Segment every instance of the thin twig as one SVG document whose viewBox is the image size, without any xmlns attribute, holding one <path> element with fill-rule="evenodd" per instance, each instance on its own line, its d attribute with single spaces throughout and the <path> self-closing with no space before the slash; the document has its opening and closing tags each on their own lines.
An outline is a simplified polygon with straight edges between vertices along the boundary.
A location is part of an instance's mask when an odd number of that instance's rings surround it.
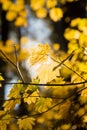
<svg viewBox="0 0 87 130">
<path fill-rule="evenodd" d="M 16 60 L 17 71 L 18 71 L 22 81 L 25 82 L 22 74 L 19 67 L 19 64 L 17 55 L 16 46 L 14 45 L 15 54 Z"/>
<path fill-rule="evenodd" d="M 56 66 L 53 68 L 53 72 L 54 71 L 59 67 L 66 61 L 73 56 L 73 53 L 74 51 L 62 61 Z"/>
<path fill-rule="evenodd" d="M 7 61 L 9 61 L 10 65 L 11 64 L 16 68 L 17 68 L 16 64 L 10 59 L 9 60 L 9 56 L 8 58 L 5 53 L 0 49 L 1 54 L 4 56 Z"/>
<path fill-rule="evenodd" d="M 6 60 L 16 68 L 21 78 L 22 82 L 24 82 L 24 81 L 23 77 L 19 68 L 19 65 L 17 59 L 16 60 L 16 65 L 4 52 L 0 49 L 1 54 L 3 55 Z"/>
<path fill-rule="evenodd" d="M 53 57 L 49 56 L 52 60 L 58 63 L 59 63 L 55 68 L 54 66 L 53 71 L 62 65 L 63 65 L 67 68 L 73 72 L 85 81 L 87 80 L 85 79 L 79 74 L 74 70 L 66 65 L 64 62 L 72 56 L 70 54 L 67 58 L 62 61 L 60 61 L 60 62 L 54 59 Z"/>
</svg>

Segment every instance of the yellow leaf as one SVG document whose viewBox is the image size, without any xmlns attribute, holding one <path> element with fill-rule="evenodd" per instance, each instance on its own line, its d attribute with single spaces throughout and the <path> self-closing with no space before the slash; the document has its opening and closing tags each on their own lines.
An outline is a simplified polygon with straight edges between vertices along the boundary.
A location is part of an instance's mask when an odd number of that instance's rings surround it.
<svg viewBox="0 0 87 130">
<path fill-rule="evenodd" d="M 28 42 L 28 37 L 21 37 L 20 42 L 23 44 Z"/>
<path fill-rule="evenodd" d="M 45 8 L 41 8 L 36 11 L 36 16 L 40 18 L 45 18 L 47 15 L 47 10 Z"/>
<path fill-rule="evenodd" d="M 11 111 L 13 108 L 14 110 L 14 108 L 16 104 L 20 104 L 21 102 L 20 103 L 20 97 L 18 97 L 19 99 L 15 99 L 15 98 L 12 100 L 6 101 L 3 105 L 5 111 Z"/>
<path fill-rule="evenodd" d="M 71 126 L 71 124 L 65 124 L 61 125 L 61 130 L 70 130 Z"/>
<path fill-rule="evenodd" d="M 81 33 L 80 32 L 80 31 L 73 29 L 67 28 L 65 31 L 64 36 L 67 40 L 78 39 L 79 39 Z"/>
<path fill-rule="evenodd" d="M 0 73 L 0 81 L 3 81 L 4 79 L 1 75 Z"/>
<path fill-rule="evenodd" d="M 52 101 L 52 99 L 50 98 L 45 98 L 47 99 L 43 98 L 39 98 L 37 102 L 36 103 L 36 108 L 35 106 L 36 111 L 40 112 L 47 111 L 45 110 L 49 109 L 50 106 L 51 108 L 52 103 L 51 105 Z"/>
<path fill-rule="evenodd" d="M 63 17 L 63 13 L 61 9 L 62 8 L 57 8 L 55 7 L 51 9 L 50 10 L 49 14 L 51 19 L 56 22 L 62 18 Z"/>
<path fill-rule="evenodd" d="M 35 65 L 36 63 L 40 63 L 46 60 L 47 58 L 47 56 L 50 52 L 50 46 L 47 44 L 40 44 L 36 47 L 34 47 L 30 49 L 29 53 L 30 55 L 28 60 L 31 65 Z"/>
<path fill-rule="evenodd" d="M 46 62 L 41 63 L 39 68 L 37 69 L 36 74 L 36 78 L 38 76 L 40 80 L 40 83 L 45 83 L 49 82 L 54 79 L 58 76 L 60 75 L 59 70 L 61 68 L 59 68 L 54 71 L 53 70 L 54 67 L 58 65 L 58 63 L 48 58 L 48 60 L 44 61 Z"/>
<path fill-rule="evenodd" d="M 25 17 L 26 17 L 28 13 L 27 10 L 23 9 L 25 10 L 20 11 L 19 14 L 20 16 Z"/>
<path fill-rule="evenodd" d="M 0 120 L 0 130 L 7 130 L 7 127 L 9 123 L 10 125 L 11 118 L 12 117 L 8 114 L 6 114 L 2 116 Z"/>
<path fill-rule="evenodd" d="M 8 1 L 3 2 L 2 7 L 3 10 L 7 11 L 9 8 L 10 7 L 11 7 L 12 2 L 10 0 L 6 0 Z"/>
<path fill-rule="evenodd" d="M 31 0 L 30 3 L 30 7 L 34 10 L 35 10 L 39 9 L 43 7 L 45 3 L 45 0 Z"/>
<path fill-rule="evenodd" d="M 24 102 L 27 102 L 28 104 L 35 103 L 38 97 L 38 91 L 33 92 L 32 94 L 28 95 L 27 96 L 25 92 L 24 96 Z M 25 97 L 26 97 L 26 98 L 25 99 Z"/>
<path fill-rule="evenodd" d="M 46 3 L 47 8 L 51 8 L 56 6 L 57 4 L 57 0 L 47 0 Z"/>
<path fill-rule="evenodd" d="M 23 119 L 18 119 L 17 125 L 18 124 L 20 129 L 26 130 L 30 129 L 28 130 L 32 130 L 33 129 L 33 125 L 35 125 L 35 118 L 31 117 L 27 117 Z"/>
<path fill-rule="evenodd" d="M 17 17 L 17 18 L 15 22 L 15 25 L 18 26 L 27 26 L 27 22 L 26 18 L 25 18 L 21 16 Z"/>
<path fill-rule="evenodd" d="M 8 11 L 6 15 L 6 19 L 9 21 L 13 21 L 17 16 L 17 13 L 14 11 Z"/>
<path fill-rule="evenodd" d="M 22 61 L 29 57 L 29 54 L 26 48 L 24 48 L 19 52 L 18 59 L 20 61 Z"/>
<path fill-rule="evenodd" d="M 16 4 L 12 3 L 9 9 L 9 11 L 11 11 L 14 12 L 12 11 L 16 12 Z"/>
<path fill-rule="evenodd" d="M 54 43 L 52 46 L 52 47 L 54 51 L 58 51 L 60 47 L 61 46 L 57 43 Z"/>
<path fill-rule="evenodd" d="M 82 18 L 77 18 L 72 20 L 70 25 L 72 26 L 70 27 L 74 27 L 78 25 L 81 19 Z"/>
<path fill-rule="evenodd" d="M 3 81 L 4 79 L 1 75 L 0 73 L 0 81 Z M 2 87 L 2 84 L 0 82 L 0 87 Z"/>
<path fill-rule="evenodd" d="M 21 84 L 15 84 L 12 89 L 11 89 L 9 94 L 8 97 L 11 98 L 19 98 L 20 97 L 20 93 L 22 89 L 23 85 Z M 20 83 L 20 81 L 17 82 Z"/>
</svg>

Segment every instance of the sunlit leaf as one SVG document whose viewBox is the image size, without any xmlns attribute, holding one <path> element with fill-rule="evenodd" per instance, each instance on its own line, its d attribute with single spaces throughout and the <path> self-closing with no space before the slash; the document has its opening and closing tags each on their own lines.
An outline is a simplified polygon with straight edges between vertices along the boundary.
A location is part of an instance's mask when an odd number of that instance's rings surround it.
<svg viewBox="0 0 87 130">
<path fill-rule="evenodd" d="M 14 11 L 8 11 L 6 15 L 6 19 L 9 21 L 13 21 L 17 16 L 17 13 Z"/>
<path fill-rule="evenodd" d="M 39 95 L 38 96 L 38 91 L 34 91 L 33 93 L 29 95 L 25 93 L 24 96 L 24 102 L 27 102 L 28 104 L 35 103 Z"/>
<path fill-rule="evenodd" d="M 65 31 L 64 36 L 67 40 L 78 39 L 79 39 L 80 35 L 80 32 L 78 30 L 67 28 Z"/>
<path fill-rule="evenodd" d="M 17 125 L 18 124 L 19 125 L 19 129 L 22 130 L 22 129 L 25 130 L 29 130 L 27 129 L 32 130 L 33 129 L 33 125 L 35 125 L 35 118 L 31 117 L 27 117 L 23 119 L 18 119 Z"/>
<path fill-rule="evenodd" d="M 24 17 L 21 16 L 17 17 L 17 18 L 15 22 L 15 25 L 18 26 L 27 26 L 27 21 Z"/>
<path fill-rule="evenodd" d="M 39 98 L 37 102 L 36 103 L 36 108 L 35 106 L 36 111 L 40 112 L 47 111 L 45 110 L 49 109 L 50 106 L 51 108 L 52 103 L 51 105 L 52 101 L 52 99 L 50 98 L 45 98 L 47 99 L 43 98 Z"/>
<path fill-rule="evenodd" d="M 47 8 L 51 8 L 56 6 L 57 4 L 57 0 L 47 0 L 46 3 Z"/>
<path fill-rule="evenodd" d="M 50 9 L 50 10 L 49 14 L 51 19 L 56 22 L 62 18 L 63 17 L 63 13 L 61 8 L 55 8 L 57 7 Z"/>
<path fill-rule="evenodd" d="M 3 10 L 7 11 L 11 5 L 13 3 L 9 0 L 5 0 L 7 1 L 3 2 L 2 7 Z"/>
<path fill-rule="evenodd" d="M 38 76 L 40 80 L 41 83 L 45 83 L 49 82 L 54 79 L 58 76 L 60 75 L 59 69 L 61 68 L 59 68 L 54 71 L 53 70 L 54 67 L 58 65 L 58 63 L 54 61 L 49 58 L 44 62 L 42 63 L 41 64 L 37 70 L 36 72 L 36 76 Z"/>
<path fill-rule="evenodd" d="M 29 62 L 31 65 L 35 65 L 34 64 L 42 62 L 46 60 L 47 58 L 47 56 L 50 52 L 50 46 L 47 44 L 40 44 L 36 47 L 32 48 L 31 49 L 29 52 L 30 56 L 29 57 Z"/>
<path fill-rule="evenodd" d="M 36 16 L 39 18 L 45 18 L 47 15 L 47 10 L 45 8 L 41 8 L 36 11 Z"/>
<path fill-rule="evenodd" d="M 43 7 L 45 3 L 45 0 L 31 0 L 30 3 L 30 7 L 34 10 L 35 10 L 39 9 Z"/>
<path fill-rule="evenodd" d="M 78 25 L 81 19 L 82 18 L 77 18 L 72 20 L 70 25 L 72 26 L 70 27 L 74 27 Z"/>
</svg>

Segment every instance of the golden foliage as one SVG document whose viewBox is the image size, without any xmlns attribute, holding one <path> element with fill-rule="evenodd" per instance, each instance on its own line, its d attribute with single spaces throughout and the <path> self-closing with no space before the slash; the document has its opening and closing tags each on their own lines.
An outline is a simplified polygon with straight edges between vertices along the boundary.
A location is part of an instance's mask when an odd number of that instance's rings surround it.
<svg viewBox="0 0 87 130">
<path fill-rule="evenodd" d="M 45 8 L 41 8 L 36 11 L 36 16 L 39 18 L 45 18 L 47 15 L 47 10 Z"/>
<path fill-rule="evenodd" d="M 47 99 L 43 98 L 39 98 L 36 103 L 36 105 L 35 110 L 39 112 L 43 112 L 47 110 L 48 108 L 52 106 L 52 99 L 50 98 L 45 98 Z"/>
<path fill-rule="evenodd" d="M 30 0 L 30 6 L 33 10 L 37 10 L 43 7 L 45 3 L 45 0 Z"/>
<path fill-rule="evenodd" d="M 46 7 L 48 8 L 52 8 L 56 6 L 57 4 L 57 0 L 47 0 L 46 3 Z"/>
<path fill-rule="evenodd" d="M 5 11 L 9 9 L 10 6 L 11 8 L 12 2 L 9 0 L 5 0 L 7 1 L 3 2 L 2 9 L 5 10 Z"/>
<path fill-rule="evenodd" d="M 30 55 L 28 60 L 31 65 L 33 65 L 37 63 L 45 61 L 48 57 L 47 55 L 49 55 L 50 51 L 50 46 L 48 44 L 42 45 L 44 44 L 39 44 L 38 47 L 36 47 L 32 48 L 29 52 L 29 56 Z"/>
<path fill-rule="evenodd" d="M 29 95 L 28 93 L 24 93 L 23 97 L 24 95 L 24 102 L 28 103 L 26 104 L 36 103 L 36 101 L 39 95 L 38 94 L 38 90 L 35 91 L 31 94 Z"/>
<path fill-rule="evenodd" d="M 28 24 L 26 18 L 25 18 L 21 16 L 17 17 L 17 18 L 15 22 L 15 25 L 19 27 L 19 26 L 23 26 L 22 25 L 26 27 Z"/>
<path fill-rule="evenodd" d="M 6 15 L 6 19 L 10 21 L 12 21 L 17 17 L 17 13 L 14 11 L 8 11 Z"/>
<path fill-rule="evenodd" d="M 50 10 L 49 14 L 51 19 L 56 22 L 62 18 L 63 17 L 63 13 L 61 9 L 59 8 L 53 7 L 55 8 L 50 9 Z"/>
<path fill-rule="evenodd" d="M 27 117 L 25 118 L 24 116 L 24 119 L 18 119 L 17 125 L 18 124 L 20 129 L 28 130 L 28 129 L 32 130 L 33 129 L 33 125 L 35 125 L 34 121 L 35 123 L 35 118 L 31 117 Z"/>
</svg>

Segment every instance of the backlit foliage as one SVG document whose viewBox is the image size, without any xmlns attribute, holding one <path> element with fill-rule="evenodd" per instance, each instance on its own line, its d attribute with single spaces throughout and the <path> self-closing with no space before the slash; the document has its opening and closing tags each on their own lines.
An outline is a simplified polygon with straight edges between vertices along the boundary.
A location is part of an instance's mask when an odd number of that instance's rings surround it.
<svg viewBox="0 0 87 130">
<path fill-rule="evenodd" d="M 84 54 L 84 48 L 80 49 L 74 50 L 73 55 L 70 54 L 65 54 L 65 57 L 61 52 L 60 58 L 56 56 L 53 52 L 51 48 L 48 44 L 42 45 L 44 44 L 38 44 L 37 49 L 35 48 L 31 48 L 30 51 L 28 62 L 31 66 L 33 66 L 37 64 L 42 64 L 40 65 L 42 66 L 38 67 L 37 72 L 34 78 L 30 83 L 31 84 L 20 84 L 22 82 L 18 81 L 19 84 L 14 85 L 10 92 L 8 96 L 8 100 L 4 102 L 3 107 L 4 109 L 3 114 L 1 110 L 1 124 L 0 126 L 1 130 L 4 126 L 6 130 L 6 128 L 11 122 L 14 118 L 15 118 L 19 128 L 20 129 L 28 130 L 29 129 L 39 129 L 39 124 L 44 124 L 43 130 L 50 127 L 54 130 L 55 122 L 57 123 L 56 128 L 60 128 L 61 130 L 65 129 L 68 130 L 73 129 L 74 125 L 73 121 L 81 120 L 81 122 L 86 128 L 85 124 L 86 120 L 86 114 L 85 114 L 87 109 L 86 105 L 87 99 L 86 100 L 87 94 L 87 90 L 86 85 L 82 83 L 74 86 L 72 83 L 77 83 L 86 81 L 86 69 L 82 69 L 81 65 L 78 69 L 78 65 L 81 64 L 79 60 L 78 54 L 79 52 L 79 55 L 83 54 L 83 67 L 85 67 Z M 20 105 L 22 101 L 26 104 L 27 112 L 27 114 L 21 116 L 16 116 L 11 112 L 16 109 L 16 105 Z M 5 119 L 8 118 L 8 122 L 6 122 L 5 126 L 1 125 L 3 124 L 3 119 Z M 41 91 L 41 86 L 38 84 L 41 83 L 46 83 Z M 72 60 L 75 60 L 76 64 L 73 63 Z M 81 119 L 79 118 L 83 115 L 85 115 Z M 71 56 L 70 60 L 67 57 Z M 80 108 L 80 104 L 84 106 L 83 107 L 81 106 Z M 71 83 L 73 85 L 67 85 Z M 68 77 L 70 80 L 67 81 Z M 48 65 L 45 64 L 48 62 Z M 76 59 L 74 58 L 76 55 Z M 76 98 L 77 96 L 77 99 L 73 99 Z M 79 125 L 78 122 L 77 125 Z M 76 102 L 78 103 L 73 103 Z"/>
<path fill-rule="evenodd" d="M 76 18 L 71 21 L 70 26 L 66 29 L 64 33 L 64 37 L 68 40 L 68 51 L 66 52 L 61 51 L 59 44 L 56 43 L 52 46 L 45 44 L 40 44 L 36 47 L 31 48 L 28 53 L 23 46 L 27 41 L 27 37 L 21 37 L 17 43 L 10 39 L 8 39 L 4 42 L 5 41 L 0 41 L 0 58 L 6 60 L 16 67 L 19 73 L 20 77 L 21 77 L 20 71 L 17 63 L 21 62 L 27 58 L 27 63 L 31 69 L 37 65 L 36 71 L 34 77 L 32 77 L 31 81 L 27 83 L 18 79 L 18 83 L 13 83 L 13 86 L 8 95 L 7 99 L 0 99 L 1 103 L 0 110 L 0 130 L 11 130 L 9 129 L 20 130 L 75 130 L 81 127 L 87 129 L 87 71 L 87 18 Z M 59 21 L 63 16 L 63 10 L 57 5 L 61 3 L 64 4 L 67 2 L 71 2 L 75 0 L 30 0 L 28 4 L 30 8 L 31 8 L 38 18 L 43 18 L 48 17 L 55 22 Z M 29 13 L 24 0 L 14 0 L 16 1 L 8 0 L 1 0 L 2 8 L 6 13 L 6 19 L 10 22 L 14 23 L 15 27 L 20 28 L 23 26 L 27 28 L 28 24 L 27 17 Z M 3 83 L 5 79 L 4 79 L 0 72 L 0 87 L 4 87 Z M 12 84 L 8 83 L 10 87 L 10 85 Z M 21 109 L 23 109 L 21 113 Z"/>
</svg>

